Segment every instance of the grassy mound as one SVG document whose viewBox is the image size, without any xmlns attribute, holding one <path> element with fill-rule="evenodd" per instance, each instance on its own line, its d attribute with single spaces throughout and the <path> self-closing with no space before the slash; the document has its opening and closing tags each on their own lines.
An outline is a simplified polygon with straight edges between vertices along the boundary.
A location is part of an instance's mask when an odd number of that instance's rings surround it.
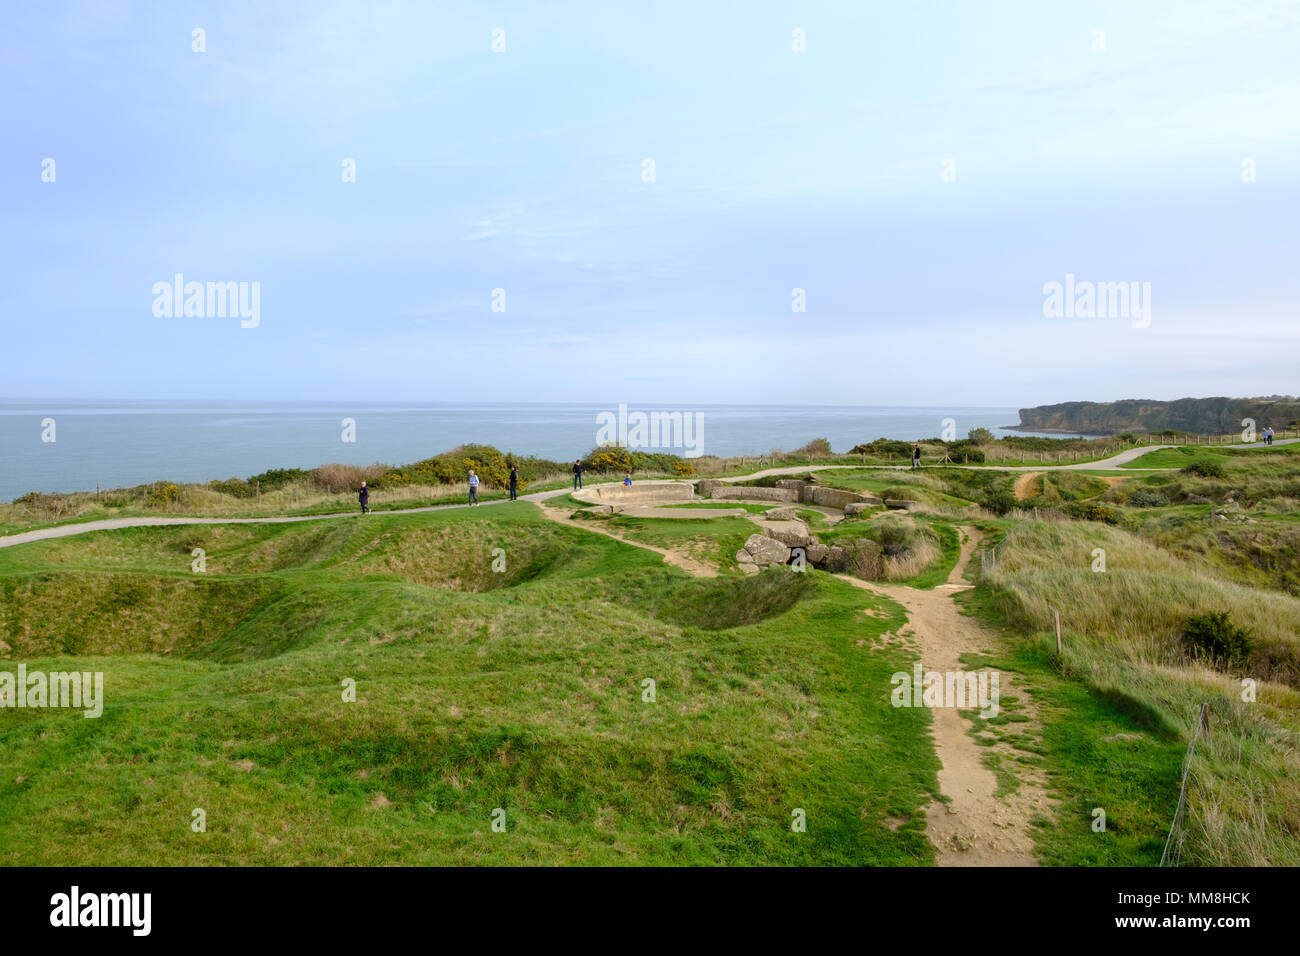
<svg viewBox="0 0 1300 956">
<path fill-rule="evenodd" d="M 752 578 L 690 579 L 648 551 L 544 519 L 533 505 L 502 514 L 464 511 L 338 521 L 335 528 L 283 524 L 211 531 L 208 574 L 192 574 L 184 548 L 195 529 L 143 529 L 78 539 L 27 546 L 0 551 L 7 666 L 104 671 L 106 707 L 98 721 L 57 709 L 0 712 L 0 864 L 143 864 L 585 864 L 656 863 L 893 865 L 931 862 L 923 811 L 938 787 L 924 710 L 890 707 L 891 673 L 911 666 L 909 654 L 876 639 L 903 623 L 899 609 L 829 577 L 777 570 Z M 121 606 L 122 637 L 85 650 L 110 616 L 110 599 Z M 71 657 L 50 635 L 79 633 L 88 641 Z M 494 546 L 506 551 L 499 585 L 490 568 Z M 207 832 L 190 830 L 194 807 L 207 812 Z M 807 833 L 790 830 L 794 810 L 806 813 Z M 168 646 L 147 638 L 170 619 Z M 490 828 L 496 809 L 505 811 L 505 833 Z M 348 681 L 355 681 L 355 702 L 342 699 Z M 41 614 L 64 624 L 39 626 Z"/>
</svg>

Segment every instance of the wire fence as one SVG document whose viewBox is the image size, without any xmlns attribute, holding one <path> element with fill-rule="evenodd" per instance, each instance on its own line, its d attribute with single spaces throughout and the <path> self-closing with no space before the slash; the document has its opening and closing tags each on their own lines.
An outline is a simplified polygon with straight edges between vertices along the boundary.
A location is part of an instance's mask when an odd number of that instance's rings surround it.
<svg viewBox="0 0 1300 956">
<path fill-rule="evenodd" d="M 1202 703 L 1196 729 L 1189 743 L 1182 766 L 1182 777 L 1178 802 L 1159 866 L 1176 866 L 1180 860 L 1185 836 L 1184 826 L 1186 813 L 1188 777 L 1196 745 L 1203 732 L 1207 732 L 1209 727 L 1208 703 Z"/>
</svg>

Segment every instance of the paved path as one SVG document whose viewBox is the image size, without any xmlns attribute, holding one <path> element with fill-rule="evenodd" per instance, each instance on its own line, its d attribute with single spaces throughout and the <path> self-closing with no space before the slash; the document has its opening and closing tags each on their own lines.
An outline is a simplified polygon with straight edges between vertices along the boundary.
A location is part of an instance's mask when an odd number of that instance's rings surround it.
<svg viewBox="0 0 1300 956">
<path fill-rule="evenodd" d="M 1015 472 L 1057 470 L 1090 470 L 1111 469 L 1132 461 L 1152 451 L 1164 448 L 1189 446 L 1164 444 L 1154 444 L 1132 447 L 1102 460 L 1065 464 L 1041 464 L 1014 466 L 988 464 L 982 465 L 943 465 L 942 467 L 991 469 Z M 850 465 L 810 465 L 770 468 L 753 473 L 730 476 L 708 476 L 724 482 L 746 481 L 768 476 L 801 474 L 819 470 L 872 468 L 879 469 L 911 470 L 910 464 L 888 465 L 854 464 Z M 1259 449 L 1264 447 L 1260 441 L 1250 445 L 1241 443 L 1230 445 L 1198 446 L 1208 450 L 1223 448 L 1246 448 Z M 1299 439 L 1275 440 L 1274 446 L 1296 443 Z M 1154 468 L 1141 471 L 1167 471 L 1176 469 Z M 923 470 L 939 466 L 931 464 L 924 466 Z"/>
<path fill-rule="evenodd" d="M 328 514 L 242 518 L 228 517 L 132 517 L 107 519 L 43 528 L 8 536 L 0 537 L 0 549 L 32 542 L 98 531 L 135 527 L 225 524 L 251 524 L 284 523 L 361 517 L 358 511 Z M 432 506 L 370 512 L 376 515 L 413 514 L 468 507 L 467 502 Z M 539 502 L 569 493 L 570 488 L 520 495 L 519 500 Z M 495 499 L 481 502 L 481 506 L 510 504 L 509 499 Z"/>
<path fill-rule="evenodd" d="M 284 523 L 358 517 L 356 510 L 343 513 L 313 515 L 242 518 L 222 517 L 213 518 L 191 517 L 138 517 L 106 519 L 38 529 L 0 538 L 0 548 L 96 531 L 135 527 L 186 525 Z M 995 465 L 952 465 L 943 467 L 971 467 L 1018 472 L 1029 471 L 1109 469 L 1133 460 L 1150 451 L 1168 447 L 1183 447 L 1170 445 L 1136 446 L 1103 460 L 1066 465 L 1003 466 Z M 748 474 L 729 476 L 711 476 L 725 482 L 747 481 L 772 475 L 789 475 L 834 469 L 889 468 L 908 470 L 910 465 L 811 465 L 771 468 Z M 412 514 L 467 507 L 467 503 L 441 505 L 373 512 L 377 514 Z M 570 493 L 570 488 L 520 495 L 519 500 L 539 502 Z M 1203 446 L 1207 448 L 1258 448 L 1263 446 L 1258 442 L 1253 445 Z M 482 506 L 509 504 L 509 499 L 496 499 L 482 502 Z M 1275 440 L 1275 445 L 1292 444 L 1300 439 Z M 1148 471 L 1174 469 L 1142 469 Z"/>
</svg>

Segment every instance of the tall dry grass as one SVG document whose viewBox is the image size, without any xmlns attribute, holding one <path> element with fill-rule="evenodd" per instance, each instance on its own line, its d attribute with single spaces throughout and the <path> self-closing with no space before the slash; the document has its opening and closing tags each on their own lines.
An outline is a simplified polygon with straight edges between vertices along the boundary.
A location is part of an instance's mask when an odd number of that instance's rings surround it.
<svg viewBox="0 0 1300 956">
<path fill-rule="evenodd" d="M 1190 768 L 1183 863 L 1195 865 L 1300 865 L 1300 710 L 1294 665 L 1300 645 L 1300 600 L 1278 592 L 1264 592 L 1218 578 L 1203 566 L 1179 559 L 1118 528 L 1087 522 L 1023 522 L 1013 526 L 997 550 L 996 565 L 980 574 L 1011 620 L 1030 630 L 1048 647 L 1053 608 L 1060 611 L 1065 638 L 1059 666 L 1108 696 L 1135 702 L 1161 723 L 1190 740 L 1202 702 L 1211 704 L 1211 732 L 1200 737 Z M 1226 609 L 1235 622 L 1255 628 L 1257 649 L 1238 674 L 1215 670 L 1186 656 L 1177 638 L 1188 615 Z M 1106 571 L 1092 571 L 1095 548 L 1105 549 Z"/>
</svg>

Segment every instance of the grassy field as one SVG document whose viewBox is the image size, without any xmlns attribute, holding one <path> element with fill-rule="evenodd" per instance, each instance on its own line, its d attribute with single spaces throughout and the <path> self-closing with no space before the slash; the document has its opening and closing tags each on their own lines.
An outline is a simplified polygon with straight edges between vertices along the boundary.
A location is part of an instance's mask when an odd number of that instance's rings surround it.
<svg viewBox="0 0 1300 956">
<path fill-rule="evenodd" d="M 676 519 L 599 515 L 566 493 L 537 504 L 282 524 L 134 528 L 56 539 L 0 550 L 0 669 L 104 671 L 107 702 L 98 720 L 65 710 L 0 710 L 0 863 L 304 864 L 930 864 L 934 858 L 923 815 L 938 786 L 926 710 L 889 707 L 889 675 L 910 668 L 902 607 L 817 571 L 740 574 L 733 554 L 759 526 L 743 517 Z M 960 526 L 982 528 L 991 556 L 962 570 L 977 587 L 959 598 L 988 634 L 987 654 L 968 660 L 1021 675 L 1030 697 L 970 731 L 989 745 L 1033 708 L 1038 717 L 1019 757 L 988 752 L 1001 789 L 1012 791 L 1030 766 L 1047 774 L 1058 809 L 1033 823 L 1038 858 L 1053 865 L 1158 864 L 1178 793 L 1182 759 L 1201 704 L 1209 703 L 1212 727 L 1192 758 L 1182 864 L 1300 864 L 1300 458 L 1274 450 L 1159 450 L 1161 470 L 1049 472 L 1012 492 L 1018 476 L 986 469 L 850 469 L 822 474 L 824 484 L 921 501 L 919 512 L 869 512 L 830 525 L 820 513 L 798 508 L 822 541 L 876 554 L 878 580 L 932 590 L 957 566 Z M 1221 613 L 1250 639 L 1230 657 L 1207 657 L 1187 642 L 1190 618 Z M 635 543 L 673 550 L 719 570 L 717 578 L 691 578 Z M 1063 652 L 1055 653 L 1052 611 L 1062 613 Z M 549 521 L 542 509 L 580 518 L 576 525 Z M 807 813 L 807 833 L 790 830 L 795 810 Z M 191 830 L 194 809 L 206 812 L 206 833 Z M 1212 455 L 1218 469 L 1179 470 Z M 192 571 L 194 548 L 205 551 L 206 572 Z M 1092 828 L 1098 808 L 1108 816 L 1104 834 Z M 356 701 L 343 701 L 344 682 L 355 681 Z"/>
<path fill-rule="evenodd" d="M 289 525 L 135 529 L 44 542 L 0 552 L 4 655 L 35 670 L 103 670 L 108 704 L 99 720 L 59 710 L 0 711 L 0 862 L 7 864 L 347 864 L 534 863 L 925 864 L 932 859 L 920 809 L 934 795 L 937 763 L 928 743 L 926 713 L 888 706 L 888 674 L 910 665 L 903 651 L 871 648 L 875 636 L 901 623 L 901 610 L 882 601 L 879 617 L 863 614 L 870 597 L 829 577 L 774 569 L 753 578 L 690 579 L 641 549 L 544 520 L 535 505 Z M 207 550 L 207 573 L 190 571 L 193 547 Z M 794 810 L 806 811 L 807 833 L 790 830 Z M 190 829 L 195 808 L 206 811 L 207 832 Z M 493 548 L 504 549 L 505 571 L 491 571 Z M 345 679 L 356 680 L 356 702 L 341 699 Z M 656 681 L 656 702 L 643 701 L 645 679 Z M 505 811 L 503 834 L 490 827 L 497 807 Z"/>
<path fill-rule="evenodd" d="M 1244 448 L 1205 446 L 1180 446 L 1156 449 L 1117 467 L 1126 469 L 1181 468 L 1194 459 L 1222 460 L 1231 458 L 1261 461 L 1267 457 L 1280 456 L 1292 460 L 1300 453 L 1300 443 L 1292 444 Z"/>
</svg>

